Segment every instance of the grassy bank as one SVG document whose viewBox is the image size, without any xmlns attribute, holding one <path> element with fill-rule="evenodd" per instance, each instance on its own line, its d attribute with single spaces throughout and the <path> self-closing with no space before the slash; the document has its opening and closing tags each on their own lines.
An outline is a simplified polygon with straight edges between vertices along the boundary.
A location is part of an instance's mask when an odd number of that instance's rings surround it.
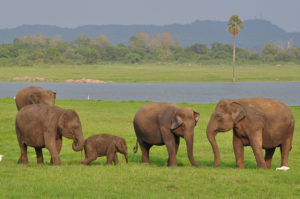
<svg viewBox="0 0 300 199">
<path fill-rule="evenodd" d="M 26 76 L 43 77 L 49 82 L 62 82 L 68 79 L 77 79 L 86 78 L 117 82 L 196 82 L 231 81 L 232 77 L 232 65 L 215 65 L 183 64 L 171 64 L 137 64 L 133 65 L 119 64 L 93 65 L 84 65 L 76 66 L 64 65 L 52 66 L 48 65 L 34 66 L 0 66 L 0 81 L 10 81 L 14 77 L 22 77 Z M 237 76 L 237 81 L 300 81 L 300 65 L 294 64 L 277 64 L 245 64 L 236 66 Z"/>
<path fill-rule="evenodd" d="M 178 168 L 166 168 L 167 158 L 167 151 L 165 146 L 153 146 L 150 153 L 151 165 L 141 164 L 141 153 L 140 148 L 136 155 L 132 152 L 136 139 L 132 124 L 133 116 L 138 109 L 149 102 L 115 102 L 68 100 L 57 100 L 57 105 L 61 107 L 75 109 L 78 113 L 81 119 L 85 138 L 95 133 L 107 133 L 120 136 L 126 139 L 129 151 L 129 165 L 125 164 L 124 158 L 120 153 L 118 156 L 121 163 L 117 166 L 105 166 L 106 158 L 99 158 L 89 166 L 80 166 L 81 153 L 72 151 L 71 140 L 64 138 L 61 154 L 62 166 L 49 166 L 50 157 L 48 151 L 43 149 L 46 165 L 36 165 L 35 150 L 29 147 L 29 166 L 15 164 L 20 154 L 14 128 L 16 109 L 13 99 L 0 99 L 0 154 L 4 154 L 4 158 L 0 164 L 0 198 L 300 198 L 300 192 L 300 130 L 297 122 L 300 118 L 300 107 L 290 107 L 295 117 L 296 125 L 293 143 L 293 148 L 290 154 L 289 161 L 290 171 L 284 172 L 274 171 L 280 164 L 280 149 L 276 150 L 272 164 L 272 169 L 265 171 L 256 169 L 256 162 L 251 148 L 247 147 L 245 151 L 245 163 L 246 169 L 242 170 L 235 169 L 235 161 L 232 144 L 232 133 L 218 134 L 217 138 L 221 154 L 221 163 L 218 169 L 212 168 L 213 156 L 211 147 L 206 138 L 205 131 L 210 115 L 214 108 L 214 104 L 203 105 L 197 104 L 178 104 L 182 106 L 190 106 L 200 113 L 200 121 L 196 127 L 195 134 L 194 154 L 196 161 L 201 164 L 203 168 L 195 168 L 190 165 L 186 151 L 185 142 L 182 138 L 177 157 Z"/>
</svg>

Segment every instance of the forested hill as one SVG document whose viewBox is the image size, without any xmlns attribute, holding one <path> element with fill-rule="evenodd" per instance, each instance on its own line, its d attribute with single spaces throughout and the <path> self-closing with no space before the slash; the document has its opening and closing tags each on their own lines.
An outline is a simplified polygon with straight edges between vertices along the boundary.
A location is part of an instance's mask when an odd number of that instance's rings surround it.
<svg viewBox="0 0 300 199">
<path fill-rule="evenodd" d="M 96 37 L 102 35 L 106 35 L 112 44 L 115 45 L 120 43 L 127 44 L 131 36 L 135 35 L 139 32 L 146 32 L 150 34 L 166 32 L 170 32 L 172 36 L 178 39 L 182 46 L 189 46 L 196 43 L 206 44 L 209 45 L 214 42 L 220 42 L 224 44 L 232 44 L 232 37 L 226 30 L 226 22 L 210 21 L 196 21 L 190 24 L 173 24 L 161 26 L 157 25 L 88 25 L 75 28 L 64 28 L 48 25 L 25 25 L 9 29 L 0 29 L 0 43 L 12 43 L 15 38 L 27 35 L 35 35 L 40 33 L 49 38 L 53 38 L 60 35 L 64 41 L 70 41 L 75 39 L 80 34 L 84 34 L 92 37 Z M 244 28 L 238 36 L 238 46 L 250 50 L 260 50 L 265 43 L 279 43 L 286 45 L 289 40 L 293 46 L 300 46 L 300 33 L 289 33 L 265 20 L 244 20 Z"/>
</svg>

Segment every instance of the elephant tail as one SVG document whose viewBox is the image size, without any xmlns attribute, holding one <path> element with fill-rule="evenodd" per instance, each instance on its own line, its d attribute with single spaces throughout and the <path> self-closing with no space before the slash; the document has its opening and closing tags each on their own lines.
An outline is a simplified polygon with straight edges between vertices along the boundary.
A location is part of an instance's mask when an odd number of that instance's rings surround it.
<svg viewBox="0 0 300 199">
<path fill-rule="evenodd" d="M 133 147 L 133 152 L 136 153 L 137 153 L 138 147 L 138 141 L 136 141 L 136 144 L 134 148 Z"/>
</svg>

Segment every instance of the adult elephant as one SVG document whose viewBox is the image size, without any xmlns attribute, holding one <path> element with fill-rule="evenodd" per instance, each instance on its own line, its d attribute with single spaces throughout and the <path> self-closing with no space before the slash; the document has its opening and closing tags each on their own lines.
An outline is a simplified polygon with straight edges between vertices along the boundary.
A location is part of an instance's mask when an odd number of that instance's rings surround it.
<svg viewBox="0 0 300 199">
<path fill-rule="evenodd" d="M 78 114 L 73 110 L 62 109 L 56 106 L 51 106 L 43 104 L 34 104 L 23 107 L 17 114 L 16 119 L 16 132 L 21 152 L 21 155 L 18 162 L 20 163 L 27 164 L 28 163 L 27 152 L 27 145 L 35 148 L 38 163 L 43 163 L 43 159 L 42 148 L 46 148 L 49 150 L 51 157 L 51 163 L 54 165 L 58 165 L 61 163 L 59 155 L 61 149 L 62 143 L 62 136 L 74 140 L 72 147 L 74 151 L 79 151 L 83 148 L 84 144 L 84 139 L 80 120 Z"/>
<path fill-rule="evenodd" d="M 149 163 L 149 151 L 152 145 L 166 145 L 168 151 L 169 157 L 168 162 L 168 166 L 177 166 L 176 156 L 179 145 L 180 137 L 183 137 L 186 141 L 188 157 L 192 165 L 199 167 L 200 165 L 194 160 L 193 153 L 193 148 L 194 128 L 199 118 L 199 113 L 195 112 L 192 108 L 187 107 L 183 108 L 180 107 L 175 104 L 165 103 L 159 103 L 155 104 L 150 104 L 143 107 L 136 113 L 133 123 L 138 142 L 142 151 L 142 162 Z M 135 153 L 137 150 L 137 143 L 136 148 Z"/>
<path fill-rule="evenodd" d="M 273 99 L 258 97 L 260 98 L 244 98 L 235 100 L 229 99 L 224 99 L 218 102 L 214 112 L 212 114 L 206 130 L 207 137 L 214 151 L 214 167 L 218 166 L 220 162 L 220 155 L 217 143 L 216 142 L 215 137 L 218 132 L 225 132 L 233 129 L 233 144 L 237 168 L 244 168 L 244 146 L 251 146 L 255 156 L 258 167 L 261 168 L 266 169 L 271 167 L 271 161 L 276 147 L 281 147 L 281 166 L 288 166 L 288 157 L 291 147 L 294 128 L 294 119 L 292 113 L 286 105 L 280 101 Z M 265 157 L 263 157 L 262 149 L 265 149 Z"/>
<path fill-rule="evenodd" d="M 50 90 L 44 90 L 44 89 L 40 87 L 31 86 L 21 89 L 16 95 L 15 101 L 16 103 L 17 109 L 19 110 L 26 105 L 33 104 L 40 104 L 38 103 L 52 105 L 55 105 L 56 93 Z"/>
</svg>

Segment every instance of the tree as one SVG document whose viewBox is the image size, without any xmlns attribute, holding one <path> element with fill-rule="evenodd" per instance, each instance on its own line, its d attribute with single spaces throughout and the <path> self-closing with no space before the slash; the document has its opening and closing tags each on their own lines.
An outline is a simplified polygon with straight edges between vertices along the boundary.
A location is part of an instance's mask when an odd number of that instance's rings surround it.
<svg viewBox="0 0 300 199">
<path fill-rule="evenodd" d="M 236 41 L 236 37 L 239 33 L 242 28 L 243 28 L 243 24 L 241 20 L 238 15 L 232 15 L 229 20 L 227 24 L 227 26 L 228 26 L 226 30 L 232 34 L 233 36 L 233 76 L 232 81 L 234 82 L 236 81 L 235 66 L 235 55 Z"/>
<path fill-rule="evenodd" d="M 129 45 L 131 48 L 144 49 L 146 49 L 149 45 L 149 38 L 148 33 L 144 32 L 139 32 L 137 36 L 133 36 L 130 38 Z"/>
<path fill-rule="evenodd" d="M 209 50 L 205 44 L 195 44 L 191 46 L 190 46 L 189 50 L 197 54 L 207 54 Z"/>
<path fill-rule="evenodd" d="M 72 44 L 76 47 L 80 48 L 81 47 L 85 47 L 89 45 L 91 40 L 92 39 L 87 36 L 88 35 L 81 34 L 77 36 L 75 40 L 72 41 Z"/>
<path fill-rule="evenodd" d="M 109 40 L 105 35 L 102 35 L 96 38 L 91 40 L 91 46 L 99 51 L 101 51 L 107 48 L 112 46 L 111 42 Z"/>
<path fill-rule="evenodd" d="M 266 45 L 265 43 L 262 49 L 262 56 L 265 61 L 270 62 L 274 61 L 275 58 L 278 53 L 278 50 L 275 44 L 270 43 L 266 43 Z"/>
</svg>

